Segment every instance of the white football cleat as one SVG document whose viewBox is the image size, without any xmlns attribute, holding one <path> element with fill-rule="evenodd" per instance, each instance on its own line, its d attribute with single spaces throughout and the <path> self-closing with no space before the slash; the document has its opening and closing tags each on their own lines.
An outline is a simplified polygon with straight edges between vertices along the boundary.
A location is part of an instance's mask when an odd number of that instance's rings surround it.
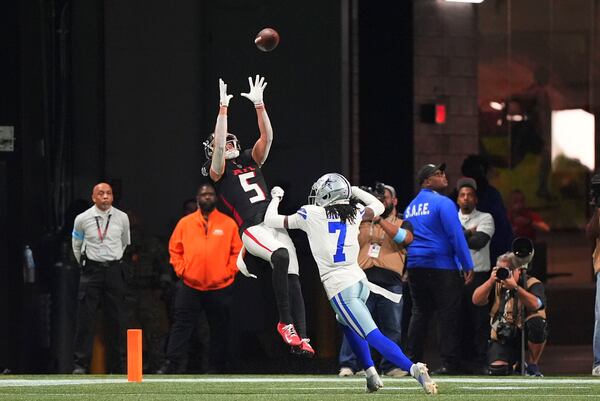
<svg viewBox="0 0 600 401">
<path fill-rule="evenodd" d="M 434 395 L 438 393 L 437 385 L 431 378 L 428 373 L 428 369 L 425 364 L 419 362 L 414 364 L 411 368 L 411 374 L 421 385 L 426 393 Z"/>
<path fill-rule="evenodd" d="M 377 373 L 371 375 L 366 377 L 366 390 L 364 390 L 368 393 L 372 393 L 377 391 L 381 388 L 383 387 L 383 382 Z"/>
</svg>

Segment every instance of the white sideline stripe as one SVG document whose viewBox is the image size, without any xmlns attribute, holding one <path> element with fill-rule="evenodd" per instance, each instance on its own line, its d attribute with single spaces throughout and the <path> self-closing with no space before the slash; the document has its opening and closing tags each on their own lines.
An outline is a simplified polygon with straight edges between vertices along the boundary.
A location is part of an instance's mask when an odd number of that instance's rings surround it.
<svg viewBox="0 0 600 401">
<path fill-rule="evenodd" d="M 352 386 L 340 386 L 336 387 L 293 387 L 290 389 L 297 390 L 309 390 L 307 391 L 314 390 L 355 390 L 362 387 Z M 417 391 L 422 392 L 423 390 L 419 384 L 415 382 L 414 386 L 406 387 L 391 387 L 385 386 L 379 389 L 378 392 L 385 391 L 394 390 Z M 268 387 L 269 390 L 281 390 L 281 387 Z"/>
<path fill-rule="evenodd" d="M 460 389 L 477 390 L 538 390 L 542 388 L 547 388 L 549 387 L 537 386 L 486 386 L 482 387 L 474 386 L 461 386 Z M 592 387 L 586 386 L 552 386 L 551 389 L 589 389 Z"/>
<path fill-rule="evenodd" d="M 339 378 L 334 376 L 328 377 L 308 377 L 208 377 L 186 378 L 162 378 L 154 377 L 144 378 L 143 382 L 156 383 L 273 383 L 338 383 L 342 382 L 351 383 L 365 383 L 365 378 Z M 553 384 L 591 384 L 600 385 L 600 379 L 562 379 L 540 378 L 435 378 L 436 383 L 455 383 L 470 384 L 481 383 L 498 384 L 502 387 L 521 384 L 535 385 L 539 386 Z M 78 379 L 0 379 L 0 387 L 48 386 L 75 385 L 114 384 L 128 383 L 126 378 L 100 378 Z M 385 382 L 392 384 L 399 384 L 403 381 L 412 382 L 414 378 L 408 377 L 402 378 L 385 378 Z M 515 386 L 516 390 L 524 387 Z M 496 390 L 500 387 L 492 387 Z"/>
</svg>

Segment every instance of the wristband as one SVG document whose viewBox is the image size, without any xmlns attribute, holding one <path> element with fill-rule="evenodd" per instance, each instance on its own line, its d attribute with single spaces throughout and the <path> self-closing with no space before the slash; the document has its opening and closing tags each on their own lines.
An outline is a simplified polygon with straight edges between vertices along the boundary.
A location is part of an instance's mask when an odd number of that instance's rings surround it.
<svg viewBox="0 0 600 401">
<path fill-rule="evenodd" d="M 407 231 L 406 230 L 402 228 L 398 228 L 398 230 L 396 234 L 393 238 L 393 241 L 397 243 L 402 243 L 406 237 L 407 233 Z"/>
</svg>

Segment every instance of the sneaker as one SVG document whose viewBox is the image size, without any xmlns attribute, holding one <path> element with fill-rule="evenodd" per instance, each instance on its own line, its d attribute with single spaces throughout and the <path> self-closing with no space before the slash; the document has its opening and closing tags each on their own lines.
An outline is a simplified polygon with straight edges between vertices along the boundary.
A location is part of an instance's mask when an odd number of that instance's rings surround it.
<svg viewBox="0 0 600 401">
<path fill-rule="evenodd" d="M 75 375 L 82 374 L 86 374 L 86 369 L 84 367 L 76 365 L 73 370 L 72 373 L 73 374 L 77 374 Z"/>
<path fill-rule="evenodd" d="M 442 366 L 442 367 L 431 372 L 432 375 L 461 375 L 462 371 L 459 369 L 455 367 Z"/>
<path fill-rule="evenodd" d="M 338 374 L 339 377 L 349 377 L 354 375 L 354 374 L 353 370 L 347 367 L 341 367 Z"/>
<path fill-rule="evenodd" d="M 370 376 L 366 376 L 366 387 L 365 391 L 368 393 L 372 393 L 377 391 L 381 388 L 383 387 L 383 382 L 380 377 L 377 373 L 375 373 Z"/>
<path fill-rule="evenodd" d="M 293 354 L 299 355 L 307 358 L 311 358 L 315 355 L 315 351 L 314 350 L 310 344 L 310 339 L 306 338 L 301 339 L 302 342 L 301 345 L 297 346 L 292 346 L 290 352 Z"/>
<path fill-rule="evenodd" d="M 277 325 L 277 330 L 282 337 L 285 343 L 291 346 L 299 346 L 302 344 L 302 340 L 297 334 L 294 325 L 290 323 L 286 325 L 280 321 Z"/>
<path fill-rule="evenodd" d="M 181 374 L 185 373 L 185 368 L 182 368 L 181 364 L 175 362 L 170 360 L 165 360 L 161 366 L 153 373 L 163 375 L 168 374 Z"/>
<path fill-rule="evenodd" d="M 420 383 L 424 390 L 427 394 L 431 394 L 433 395 L 438 393 L 437 385 L 431 378 L 428 373 L 428 370 L 425 364 L 419 362 L 414 364 L 411 368 L 411 375 Z"/>
<path fill-rule="evenodd" d="M 384 376 L 393 377 L 403 377 L 408 375 L 410 373 L 399 368 L 394 368 L 384 373 Z"/>
<path fill-rule="evenodd" d="M 539 368 L 537 365 L 538 364 L 527 364 L 526 367 L 526 372 L 528 376 L 539 377 L 544 377 Z"/>
<path fill-rule="evenodd" d="M 592 375 L 595 376 L 600 376 L 600 365 L 596 366 L 592 369 Z"/>
<path fill-rule="evenodd" d="M 362 369 L 356 372 L 355 373 L 356 376 L 366 376 L 366 374 L 365 370 Z"/>
</svg>

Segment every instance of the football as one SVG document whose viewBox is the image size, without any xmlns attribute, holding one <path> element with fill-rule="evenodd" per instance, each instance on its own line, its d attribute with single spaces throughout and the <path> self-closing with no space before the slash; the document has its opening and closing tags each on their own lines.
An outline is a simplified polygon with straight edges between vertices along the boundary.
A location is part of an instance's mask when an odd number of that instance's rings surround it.
<svg viewBox="0 0 600 401">
<path fill-rule="evenodd" d="M 273 50 L 278 46 L 280 39 L 278 32 L 271 28 L 264 28 L 257 34 L 254 41 L 256 45 L 261 51 L 265 52 L 269 52 Z"/>
</svg>

